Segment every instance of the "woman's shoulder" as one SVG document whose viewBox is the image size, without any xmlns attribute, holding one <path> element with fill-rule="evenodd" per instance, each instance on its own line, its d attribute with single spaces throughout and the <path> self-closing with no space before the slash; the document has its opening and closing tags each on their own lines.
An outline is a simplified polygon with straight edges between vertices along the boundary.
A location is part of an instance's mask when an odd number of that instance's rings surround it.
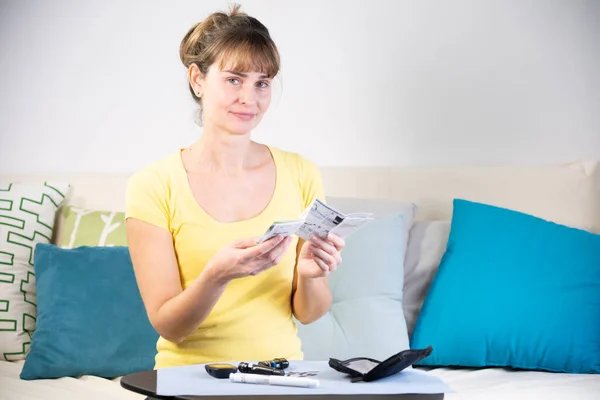
<svg viewBox="0 0 600 400">
<path fill-rule="evenodd" d="M 320 173 L 319 169 L 314 161 L 308 157 L 297 152 L 286 150 L 272 146 L 268 146 L 274 156 L 279 158 L 283 167 L 287 169 L 292 173 L 300 177 L 306 177 L 306 175 L 319 175 Z"/>
<path fill-rule="evenodd" d="M 297 152 L 288 151 L 277 148 L 270 148 L 274 156 L 281 160 L 280 164 L 286 169 L 288 176 L 297 186 L 301 192 L 305 207 L 312 203 L 315 198 L 319 198 L 324 200 L 324 190 L 322 176 L 317 164 L 309 158 Z"/>
<path fill-rule="evenodd" d="M 171 217 L 171 208 L 170 204 L 172 197 L 172 189 L 173 177 L 176 173 L 178 154 L 169 154 L 169 155 L 150 163 L 133 173 L 128 180 L 126 190 L 126 218 L 133 217 L 160 227 L 166 229 L 170 229 Z"/>
</svg>

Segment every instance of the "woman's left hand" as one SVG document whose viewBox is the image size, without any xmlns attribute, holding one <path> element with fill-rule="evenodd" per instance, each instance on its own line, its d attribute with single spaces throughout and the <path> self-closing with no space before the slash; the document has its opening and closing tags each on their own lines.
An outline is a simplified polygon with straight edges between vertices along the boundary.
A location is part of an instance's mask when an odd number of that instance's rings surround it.
<svg viewBox="0 0 600 400">
<path fill-rule="evenodd" d="M 342 261 L 341 252 L 345 245 L 345 241 L 339 236 L 330 233 L 324 240 L 317 235 L 313 235 L 309 241 L 303 243 L 298 259 L 297 267 L 299 276 L 305 278 L 311 278 L 326 277 L 338 267 Z"/>
</svg>

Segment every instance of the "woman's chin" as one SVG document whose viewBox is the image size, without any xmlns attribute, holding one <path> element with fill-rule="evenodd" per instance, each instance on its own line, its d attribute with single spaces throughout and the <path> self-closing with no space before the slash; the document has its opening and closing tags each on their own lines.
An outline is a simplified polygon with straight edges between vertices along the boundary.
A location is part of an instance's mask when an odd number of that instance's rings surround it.
<svg viewBox="0 0 600 400">
<path fill-rule="evenodd" d="M 252 122 L 236 123 L 228 124 L 227 128 L 229 128 L 227 130 L 233 134 L 238 135 L 244 135 L 248 134 L 254 129 L 257 124 L 253 121 Z"/>
</svg>

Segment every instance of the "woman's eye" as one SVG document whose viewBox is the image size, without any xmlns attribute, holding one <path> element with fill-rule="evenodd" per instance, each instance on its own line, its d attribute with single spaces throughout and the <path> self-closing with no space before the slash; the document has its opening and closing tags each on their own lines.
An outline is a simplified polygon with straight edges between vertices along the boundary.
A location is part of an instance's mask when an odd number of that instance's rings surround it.
<svg viewBox="0 0 600 400">
<path fill-rule="evenodd" d="M 256 84 L 260 87 L 258 88 L 266 88 L 270 85 L 266 82 L 263 81 L 259 82 Z"/>
<path fill-rule="evenodd" d="M 239 79 L 235 78 L 229 78 L 228 81 L 233 84 L 237 85 L 239 83 Z"/>
</svg>

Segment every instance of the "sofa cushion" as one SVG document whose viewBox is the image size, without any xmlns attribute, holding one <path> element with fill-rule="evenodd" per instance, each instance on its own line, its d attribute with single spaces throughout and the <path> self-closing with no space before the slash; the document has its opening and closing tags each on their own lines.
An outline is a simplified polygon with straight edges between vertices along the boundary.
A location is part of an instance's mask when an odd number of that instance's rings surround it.
<svg viewBox="0 0 600 400">
<path fill-rule="evenodd" d="M 304 356 L 306 360 L 326 360 L 330 357 L 345 359 L 356 356 L 369 357 L 382 360 L 400 351 L 408 348 L 408 338 L 402 305 L 403 267 L 409 230 L 414 216 L 414 205 L 405 203 L 393 203 L 370 200 L 335 198 L 329 197 L 326 202 L 342 212 L 373 212 L 377 218 L 357 232 L 346 238 L 346 246 L 342 253 L 343 262 L 329 278 L 333 299 L 332 307 L 327 314 L 320 319 L 308 325 L 298 324 L 299 335 L 302 341 Z"/>
<path fill-rule="evenodd" d="M 124 219 L 124 212 L 108 211 L 93 209 L 88 209 L 71 206 L 66 206 L 62 208 L 63 225 L 58 243 L 64 248 L 72 248 L 80 246 L 127 246 L 126 233 Z"/>
<path fill-rule="evenodd" d="M 600 373 L 600 235 L 554 223 L 526 214 L 503 208 L 457 199 L 454 203 L 454 209 L 447 249 L 427 295 L 413 333 L 411 345 L 417 347 L 432 345 L 434 350 L 431 356 L 418 364 L 423 365 L 478 367 L 495 366 L 577 373 Z"/>
<path fill-rule="evenodd" d="M 450 228 L 450 221 L 415 221 L 410 233 L 405 262 L 403 297 L 403 306 L 409 337 L 411 336 L 418 316 L 432 280 L 436 273 L 446 249 Z"/>
<path fill-rule="evenodd" d="M 83 246 L 73 249 L 63 249 L 50 244 L 41 244 L 36 248 L 35 269 L 37 275 L 38 309 L 38 326 L 32 338 L 31 348 L 21 373 L 21 378 L 28 380 L 34 379 L 89 375 L 111 378 L 134 372 L 153 368 L 158 336 L 149 321 L 137 285 L 127 247 L 93 247 Z"/>
<path fill-rule="evenodd" d="M 57 211 L 68 195 L 69 185 L 65 183 L 54 182 L 26 183 L 10 183 L 2 182 L 0 186 L 0 360 L 16 361 L 24 359 L 28 353 L 32 334 L 36 325 L 36 296 L 34 262 L 35 245 L 39 243 L 49 243 L 52 238 Z"/>
</svg>

